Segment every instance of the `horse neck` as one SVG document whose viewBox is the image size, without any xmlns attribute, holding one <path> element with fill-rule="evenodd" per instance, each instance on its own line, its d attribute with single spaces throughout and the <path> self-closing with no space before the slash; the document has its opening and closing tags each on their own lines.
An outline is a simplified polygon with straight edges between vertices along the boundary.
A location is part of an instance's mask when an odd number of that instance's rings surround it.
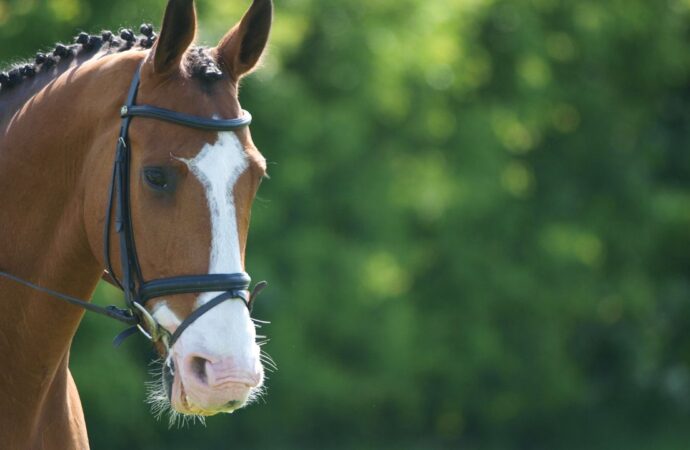
<svg viewBox="0 0 690 450">
<path fill-rule="evenodd" d="M 96 159 L 112 161 L 112 153 L 93 156 L 97 141 L 111 130 L 103 130 L 104 110 L 112 115 L 113 133 L 117 128 L 117 104 L 122 101 L 128 81 L 106 78 L 95 63 L 90 67 L 79 67 L 66 72 L 29 99 L 0 130 L 0 265 L 1 269 L 38 284 L 73 296 L 88 298 L 97 283 L 102 269 L 89 244 L 85 229 L 84 199 L 86 166 Z M 17 408 L 27 410 L 40 409 L 40 402 L 49 397 L 48 392 L 57 386 L 64 390 L 70 344 L 83 312 L 79 309 L 0 277 L 0 353 L 12 369 L 0 371 L 0 415 L 17 414 Z M 93 77 L 104 77 L 99 83 Z"/>
</svg>

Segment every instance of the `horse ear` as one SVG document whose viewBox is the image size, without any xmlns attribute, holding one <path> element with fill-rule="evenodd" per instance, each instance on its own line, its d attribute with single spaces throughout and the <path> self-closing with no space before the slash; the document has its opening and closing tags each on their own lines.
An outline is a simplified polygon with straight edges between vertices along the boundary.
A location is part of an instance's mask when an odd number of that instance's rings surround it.
<svg viewBox="0 0 690 450">
<path fill-rule="evenodd" d="M 195 38 L 197 24 L 194 0 L 169 0 L 166 9 L 160 34 L 152 51 L 154 68 L 155 72 L 160 74 L 164 74 L 178 68 L 185 52 Z"/>
<path fill-rule="evenodd" d="M 253 0 L 252 4 L 239 23 L 234 26 L 221 40 L 216 50 L 220 59 L 230 71 L 230 75 L 236 80 L 253 69 L 261 57 L 267 42 L 271 26 L 273 13 L 273 5 L 272 0 Z"/>
</svg>

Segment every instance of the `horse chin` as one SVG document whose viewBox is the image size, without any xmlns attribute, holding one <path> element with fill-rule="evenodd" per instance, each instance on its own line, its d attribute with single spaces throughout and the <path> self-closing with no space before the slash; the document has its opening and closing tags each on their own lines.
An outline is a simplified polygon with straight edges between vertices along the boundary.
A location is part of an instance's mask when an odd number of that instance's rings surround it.
<svg viewBox="0 0 690 450">
<path fill-rule="evenodd" d="M 196 404 L 193 399 L 193 394 L 188 393 L 184 385 L 179 376 L 175 377 L 169 371 L 166 375 L 164 371 L 163 378 L 164 386 L 172 409 L 175 413 L 186 416 L 201 416 L 205 417 L 212 416 L 223 413 L 231 413 L 247 405 L 253 396 L 251 391 L 244 399 L 236 400 L 232 400 L 222 405 L 215 405 L 210 409 L 203 408 Z"/>
<path fill-rule="evenodd" d="M 251 387 L 245 384 L 235 382 L 226 384 L 223 391 L 219 392 L 200 391 L 197 389 L 185 387 L 184 376 L 175 366 L 172 359 L 162 364 L 162 369 L 160 373 L 158 404 L 164 408 L 169 410 L 172 415 L 178 417 L 202 418 L 223 413 L 231 413 L 251 403 L 263 393 L 263 374 L 259 386 Z M 225 404 L 220 398 L 227 397 Z M 168 406 L 160 405 L 164 401 Z"/>
</svg>

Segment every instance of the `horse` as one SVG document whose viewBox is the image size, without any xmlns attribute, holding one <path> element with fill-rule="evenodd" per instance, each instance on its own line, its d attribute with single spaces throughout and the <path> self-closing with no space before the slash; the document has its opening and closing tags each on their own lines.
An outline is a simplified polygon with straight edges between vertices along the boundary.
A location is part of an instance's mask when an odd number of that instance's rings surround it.
<svg viewBox="0 0 690 450">
<path fill-rule="evenodd" d="M 248 10 L 214 47 L 195 46 L 197 23 L 194 0 L 168 0 L 159 35 L 148 25 L 142 25 L 139 36 L 127 28 L 118 34 L 106 31 L 98 35 L 79 34 L 74 45 L 58 44 L 51 53 L 38 53 L 34 62 L 17 66 L 0 76 L 0 272 L 0 351 L 5 365 L 0 372 L 0 438 L 3 448 L 88 449 L 88 437 L 79 395 L 68 366 L 70 346 L 85 308 L 128 323 L 150 338 L 164 363 L 160 386 L 172 412 L 202 417 L 234 411 L 248 404 L 263 389 L 264 367 L 250 308 L 253 299 L 244 263 L 252 202 L 266 171 L 266 161 L 253 142 L 248 127 L 251 116 L 241 108 L 238 98 L 239 81 L 258 66 L 269 37 L 273 12 L 272 0 L 253 0 Z M 89 298 L 102 277 L 124 290 L 127 308 L 102 308 L 79 299 Z"/>
</svg>

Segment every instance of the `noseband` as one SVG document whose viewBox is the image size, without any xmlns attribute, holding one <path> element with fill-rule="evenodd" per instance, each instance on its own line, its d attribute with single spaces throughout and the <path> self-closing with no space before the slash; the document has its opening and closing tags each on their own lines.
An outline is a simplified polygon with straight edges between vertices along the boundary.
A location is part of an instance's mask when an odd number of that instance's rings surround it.
<svg viewBox="0 0 690 450">
<path fill-rule="evenodd" d="M 247 111 L 242 111 L 242 117 L 231 119 L 217 119 L 200 117 L 147 105 L 135 105 L 141 77 L 142 62 L 137 68 L 128 92 L 125 105 L 120 110 L 121 124 L 108 198 L 104 229 L 104 258 L 109 281 L 124 291 L 127 309 L 120 309 L 114 306 L 103 308 L 84 301 L 34 284 L 1 270 L 0 275 L 88 310 L 133 325 L 117 336 L 114 341 L 116 346 L 138 330 L 154 343 L 160 342 L 168 352 L 184 330 L 203 315 L 226 300 L 241 299 L 250 311 L 254 299 L 265 286 L 265 282 L 257 283 L 252 292 L 248 291 L 252 280 L 246 272 L 179 276 L 145 281 L 137 255 L 131 216 L 130 197 L 130 166 L 131 154 L 129 142 L 129 127 L 133 118 L 138 117 L 159 120 L 193 128 L 211 131 L 233 131 L 247 127 L 253 118 Z M 199 293 L 214 292 L 219 294 L 192 312 L 171 334 L 155 320 L 145 307 L 147 301 L 169 295 Z M 112 213 L 115 208 L 115 230 L 119 237 L 120 260 L 122 272 L 121 279 L 117 278 L 113 270 L 110 255 Z"/>
</svg>

